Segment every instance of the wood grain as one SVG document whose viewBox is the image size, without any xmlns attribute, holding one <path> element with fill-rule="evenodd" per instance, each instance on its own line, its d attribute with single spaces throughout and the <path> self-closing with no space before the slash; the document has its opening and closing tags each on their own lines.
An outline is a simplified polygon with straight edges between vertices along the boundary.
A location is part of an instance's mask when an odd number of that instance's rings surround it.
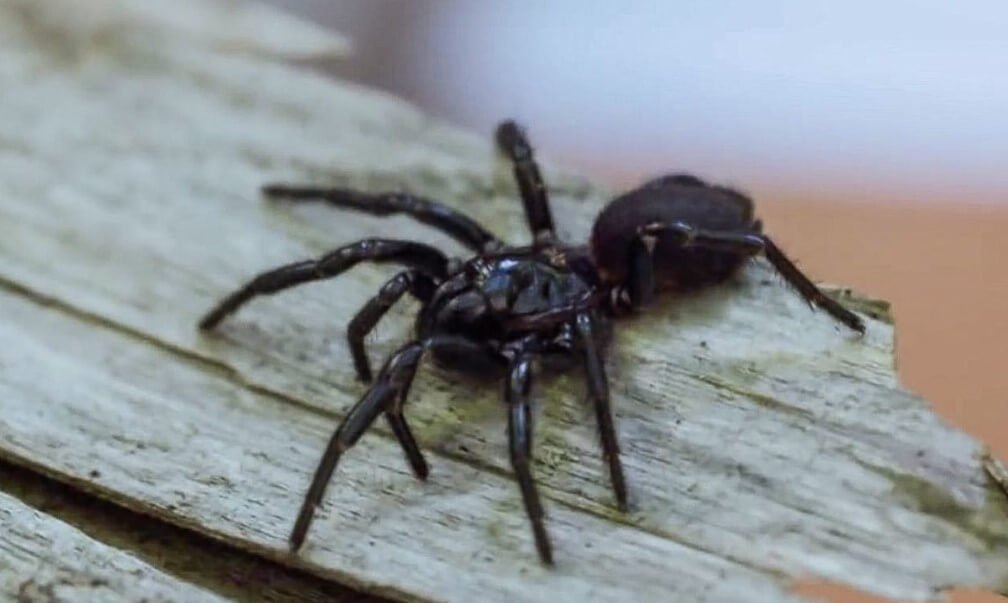
<svg viewBox="0 0 1008 603">
<path fill-rule="evenodd" d="M 96 541 L 74 528 L 25 505 L 9 495 L 0 493 L 0 594 L 4 600 L 26 603 L 50 601 L 99 603 L 129 600 L 159 602 L 171 601 L 214 602 L 227 600 L 167 575 L 125 553 Z"/>
<path fill-rule="evenodd" d="M 4 406 L 1 451 L 9 458 L 109 498 L 125 507 L 203 532 L 255 553 L 297 565 L 364 590 L 397 597 L 472 601 L 491 591 L 502 599 L 527 600 L 563 595 L 589 600 L 619 600 L 631 584 L 642 597 L 670 596 L 685 600 L 704 594 L 718 601 L 752 595 L 757 600 L 778 600 L 782 595 L 771 575 L 696 548 L 557 504 L 552 510 L 550 524 L 565 556 L 556 572 L 542 568 L 528 547 L 525 520 L 515 500 L 515 488 L 507 477 L 450 459 L 439 459 L 433 475 L 424 485 L 413 480 L 394 441 L 386 437 L 365 438 L 354 451 L 357 462 L 348 462 L 301 558 L 286 555 L 286 536 L 317 457 L 332 427 L 331 417 L 274 395 L 253 392 L 219 367 L 153 346 L 138 337 L 118 333 L 8 294 L 0 294 L 0 310 L 9 320 L 0 326 L 0 366 L 4 367 L 0 398 L 30 400 L 34 403 Z M 738 578 L 724 584 L 719 578 L 730 573 Z"/>
<path fill-rule="evenodd" d="M 953 584 L 1005 590 L 1008 579 L 1008 501 L 980 466 L 979 443 L 938 420 L 924 401 L 899 387 L 892 366 L 893 331 L 883 303 L 835 293 L 869 318 L 868 335 L 857 338 L 806 306 L 759 260 L 725 287 L 660 305 L 652 314 L 618 324 L 609 367 L 633 506 L 630 515 L 614 511 L 579 373 L 542 377 L 537 383 L 537 478 L 546 497 L 559 568 L 546 572 L 536 561 L 507 461 L 499 385 L 472 384 L 431 369 L 419 376 L 407 411 L 434 468 L 428 484 L 414 483 L 393 440 L 379 427 L 344 460 L 301 557 L 287 556 L 284 540 L 311 470 L 336 420 L 364 390 L 355 382 L 343 336 L 344 323 L 390 274 L 373 266 L 253 304 L 223 326 L 218 337 L 200 337 L 194 322 L 218 298 L 257 272 L 365 236 L 390 234 L 457 246 L 403 218 L 382 220 L 310 206 L 294 208 L 266 203 L 255 194 L 261 183 L 278 179 L 412 190 L 464 209 L 515 242 L 527 238 L 508 171 L 494 161 L 490 141 L 434 121 L 402 102 L 260 56 L 222 51 L 217 43 L 147 44 L 148 38 L 115 28 L 101 37 L 61 35 L 75 26 L 18 5 L 0 5 L 0 72 L 4 78 L 6 127 L 0 137 L 0 294 L 0 455 L 120 504 L 351 586 L 405 599 L 466 600 L 627 599 L 782 600 L 792 578 L 817 576 L 893 597 L 924 599 Z M 581 240 L 608 192 L 548 166 L 546 172 L 564 236 Z M 405 302 L 368 344 L 376 361 L 407 337 L 412 306 Z"/>
<path fill-rule="evenodd" d="M 150 565 L 180 582 L 189 583 L 229 601 L 252 603 L 267 601 L 271 603 L 387 603 L 387 599 L 362 594 L 328 580 L 217 541 L 187 529 L 154 519 L 149 515 L 138 513 L 69 485 L 0 459 L 0 490 L 41 513 L 49 515 L 53 523 L 69 525 L 85 533 L 88 537 L 139 561 L 141 565 Z M 99 479 L 101 472 L 88 474 L 88 479 Z M 129 582 L 129 576 L 120 576 L 120 581 Z"/>
</svg>

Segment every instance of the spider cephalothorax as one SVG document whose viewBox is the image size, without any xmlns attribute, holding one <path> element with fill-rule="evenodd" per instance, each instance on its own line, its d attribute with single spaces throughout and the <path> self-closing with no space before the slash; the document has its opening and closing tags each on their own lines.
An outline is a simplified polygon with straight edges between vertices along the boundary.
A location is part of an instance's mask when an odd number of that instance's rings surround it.
<svg viewBox="0 0 1008 603">
<path fill-rule="evenodd" d="M 579 359 L 583 364 L 618 508 L 626 510 L 627 495 L 602 358 L 610 317 L 645 306 L 657 292 L 697 288 L 724 281 L 749 258 L 762 252 L 783 277 L 806 299 L 852 329 L 864 332 L 862 319 L 822 293 L 763 233 L 749 198 L 729 188 L 708 185 L 691 175 L 672 175 L 656 179 L 611 201 L 598 216 L 588 245 L 566 245 L 557 239 L 544 183 L 522 130 L 512 122 L 503 122 L 496 131 L 497 146 L 512 163 L 533 240 L 529 246 L 509 246 L 467 216 L 440 203 L 406 194 L 376 194 L 350 190 L 278 185 L 264 186 L 266 196 L 289 200 L 317 200 L 378 215 L 404 213 L 455 238 L 475 254 L 469 261 L 452 261 L 438 249 L 422 243 L 393 239 L 367 239 L 341 247 L 316 259 L 297 262 L 262 273 L 219 303 L 199 324 L 208 331 L 252 298 L 308 282 L 334 277 L 363 261 L 398 264 L 406 268 L 388 281 L 348 324 L 348 339 L 357 375 L 371 384 L 334 433 L 313 478 L 290 538 L 292 550 L 300 547 L 338 461 L 380 415 L 384 415 L 417 477 L 426 478 L 429 468 L 404 418 L 403 407 L 418 365 L 427 351 L 437 363 L 465 373 L 504 378 L 511 459 L 541 560 L 552 564 L 552 551 L 531 469 L 531 382 L 534 364 L 547 359 Z M 391 306 L 407 293 L 421 303 L 412 339 L 391 355 L 373 379 L 363 340 Z"/>
</svg>

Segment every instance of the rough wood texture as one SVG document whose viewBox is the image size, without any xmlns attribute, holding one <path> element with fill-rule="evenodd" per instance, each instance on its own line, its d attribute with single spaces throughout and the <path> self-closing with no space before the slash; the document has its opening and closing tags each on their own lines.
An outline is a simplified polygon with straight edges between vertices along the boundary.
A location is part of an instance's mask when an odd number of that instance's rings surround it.
<svg viewBox="0 0 1008 603">
<path fill-rule="evenodd" d="M 380 603 L 387 600 L 361 594 L 331 581 L 230 546 L 181 527 L 158 521 L 115 504 L 6 461 L 0 459 L 0 490 L 38 511 L 56 517 L 51 523 L 69 525 L 85 533 L 88 537 L 137 560 L 170 575 L 177 581 L 190 583 L 230 601 L 256 603 L 267 601 L 271 603 Z M 21 576 L 22 583 L 30 578 Z"/>
<path fill-rule="evenodd" d="M 53 601 L 77 602 L 152 601 L 173 601 L 210 602 L 227 600 L 167 575 L 125 553 L 93 540 L 78 530 L 23 504 L 13 497 L 0 493 L 0 596 L 4 600 L 25 603 Z"/>
<path fill-rule="evenodd" d="M 525 240 L 521 210 L 506 169 L 495 164 L 490 140 L 436 123 L 399 100 L 329 80 L 271 57 L 306 56 L 294 23 L 265 48 L 232 43 L 256 35 L 243 21 L 221 42 L 208 27 L 198 36 L 178 33 L 187 21 L 133 8 L 82 23 L 47 3 L 0 2 L 0 284 L 0 455 L 135 510 L 358 588 L 411 600 L 626 600 L 628 593 L 657 600 L 784 601 L 792 578 L 815 576 L 902 599 L 925 599 L 954 584 L 1008 591 L 1008 499 L 982 468 L 979 443 L 941 422 L 922 400 L 898 387 L 886 304 L 836 293 L 870 317 L 867 337 L 856 338 L 808 308 L 759 261 L 734 281 L 714 291 L 665 303 L 647 316 L 621 323 L 608 360 L 634 511 L 615 512 L 578 373 L 540 379 L 535 471 L 547 503 L 558 568 L 549 572 L 538 565 L 507 460 L 499 392 L 426 369 L 417 380 L 408 411 L 433 468 L 429 483 L 415 483 L 388 432 L 376 428 L 343 461 L 301 557 L 286 555 L 285 537 L 324 442 L 343 411 L 360 395 L 342 334 L 345 322 L 389 273 L 364 266 L 341 278 L 252 303 L 211 338 L 198 336 L 193 323 L 217 298 L 264 268 L 313 255 L 361 236 L 391 233 L 457 246 L 405 219 L 382 220 L 315 207 L 274 207 L 256 196 L 258 185 L 275 179 L 408 189 L 456 204 L 513 240 Z M 546 169 L 563 234 L 581 240 L 607 193 L 582 180 Z M 368 344 L 376 360 L 407 336 L 412 304 L 403 303 Z M 212 4 L 192 0 L 183 9 L 198 14 Z"/>
<path fill-rule="evenodd" d="M 1004 491 L 1008 497 L 1008 468 L 1000 461 L 992 456 L 987 452 L 984 456 L 984 466 L 990 476 Z"/>
</svg>

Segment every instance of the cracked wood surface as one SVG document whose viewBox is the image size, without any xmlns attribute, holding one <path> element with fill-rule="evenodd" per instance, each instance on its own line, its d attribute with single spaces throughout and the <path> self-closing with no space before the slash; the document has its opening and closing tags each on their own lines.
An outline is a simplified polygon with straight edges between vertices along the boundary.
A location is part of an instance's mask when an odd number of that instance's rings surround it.
<svg viewBox="0 0 1008 603">
<path fill-rule="evenodd" d="M 128 600 L 154 602 L 184 600 L 195 603 L 227 601 L 211 593 L 169 576 L 125 553 L 91 539 L 86 534 L 26 505 L 10 496 L 0 492 L 0 595 L 4 600 L 25 603 L 36 601 L 85 601 L 98 603 Z"/>
<path fill-rule="evenodd" d="M 38 511 L 58 518 L 48 522 L 53 528 L 49 542 L 34 537 L 32 543 L 55 542 L 57 548 L 63 544 L 59 531 L 69 531 L 68 537 L 78 554 L 90 554 L 89 549 L 105 547 L 119 550 L 118 555 L 132 557 L 171 576 L 178 582 L 193 584 L 226 600 L 253 603 L 268 601 L 272 603 L 345 602 L 361 603 L 386 601 L 377 597 L 364 595 L 336 583 L 235 548 L 179 526 L 152 520 L 150 516 L 128 510 L 109 501 L 5 460 L 0 460 L 0 491 Z M 21 603 L 38 600 L 51 601 L 28 572 L 14 571 L 18 590 L 27 581 L 39 597 L 22 596 Z M 37 551 L 32 554 L 40 558 L 38 566 L 44 568 L 52 565 L 45 552 Z M 93 544 L 76 537 L 76 529 L 86 533 Z M 89 601 L 92 594 L 85 590 L 79 600 Z M 87 575 L 73 583 L 91 581 Z M 92 479 L 100 477 L 99 472 L 88 476 Z M 178 601 L 187 590 L 179 590 Z M 128 589 L 129 581 L 119 581 Z M 5 557 L 0 555 L 0 568 Z M 74 599 L 66 596 L 61 601 Z M 70 577 L 63 573 L 61 579 Z"/>
<path fill-rule="evenodd" d="M 282 41 L 307 38 L 291 31 L 256 47 L 213 39 L 212 30 L 181 37 L 177 20 L 135 9 L 83 22 L 56 9 L 64 2 L 0 2 L 0 116 L 0 338 L 0 456 L 143 513 L 363 590 L 406 599 L 625 600 L 627 593 L 664 600 L 785 600 L 793 578 L 819 577 L 902 599 L 926 599 L 953 585 L 1008 590 L 1008 502 L 983 469 L 980 444 L 944 423 L 896 381 L 886 304 L 835 292 L 867 318 L 868 334 L 860 339 L 809 308 L 758 260 L 731 282 L 710 292 L 662 303 L 647 315 L 618 323 L 608 363 L 633 508 L 626 516 L 615 511 L 578 372 L 537 380 L 536 477 L 546 501 L 558 568 L 539 567 L 508 464 L 499 387 L 469 383 L 430 368 L 420 371 L 409 406 L 411 421 L 433 467 L 428 483 L 415 483 L 384 425 L 373 430 L 343 461 L 301 556 L 287 556 L 284 540 L 329 431 L 364 389 L 354 379 L 343 333 L 346 321 L 391 272 L 363 265 L 343 277 L 256 301 L 223 325 L 217 337 L 200 337 L 193 324 L 212 303 L 261 269 L 307 257 L 363 236 L 391 234 L 459 247 L 402 217 L 383 220 L 316 206 L 288 207 L 264 202 L 255 191 L 265 181 L 318 182 L 418 192 L 462 208 L 513 242 L 525 240 L 521 208 L 506 168 L 495 161 L 490 140 L 437 123 L 398 99 L 334 81 L 277 58 L 324 52 Z M 608 193 L 582 179 L 546 167 L 562 235 L 581 240 Z M 368 344 L 375 362 L 408 336 L 412 304 L 398 306 Z M 184 10 L 220 10 L 221 4 L 193 1 Z"/>
</svg>

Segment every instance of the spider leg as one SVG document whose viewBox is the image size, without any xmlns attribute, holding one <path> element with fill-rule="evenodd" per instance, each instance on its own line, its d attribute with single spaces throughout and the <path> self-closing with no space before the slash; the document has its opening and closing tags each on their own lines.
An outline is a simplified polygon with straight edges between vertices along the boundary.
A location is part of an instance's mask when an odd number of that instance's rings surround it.
<svg viewBox="0 0 1008 603">
<path fill-rule="evenodd" d="M 404 264 L 417 269 L 439 280 L 447 275 L 448 260 L 442 252 L 425 244 L 407 241 L 387 239 L 367 239 L 335 249 L 315 260 L 308 260 L 292 263 L 260 274 L 218 303 L 199 323 L 200 330 L 213 329 L 219 322 L 256 296 L 270 294 L 308 282 L 331 278 L 339 275 L 361 262 L 366 261 Z"/>
<path fill-rule="evenodd" d="M 755 255 L 764 249 L 765 237 L 760 234 L 755 234 L 748 232 L 733 232 L 699 229 L 683 222 L 676 222 L 669 224 L 658 223 L 648 225 L 640 229 L 641 237 L 654 236 L 661 236 L 663 241 L 679 245 L 683 247 L 694 247 L 717 251 L 725 251 L 749 255 Z"/>
<path fill-rule="evenodd" d="M 512 363 L 506 386 L 505 396 L 509 412 L 509 445 L 511 462 L 520 488 L 527 515 L 530 521 L 537 550 L 542 562 L 552 566 L 552 548 L 549 537 L 545 529 L 543 507 L 531 471 L 532 449 L 532 421 L 530 405 L 531 373 L 531 356 L 520 352 Z"/>
<path fill-rule="evenodd" d="M 641 237 L 660 235 L 664 241 L 678 242 L 681 246 L 739 253 L 745 255 L 754 255 L 763 251 L 766 258 L 789 284 L 793 286 L 808 303 L 824 310 L 836 320 L 856 331 L 863 333 L 865 329 L 862 319 L 822 292 L 776 245 L 767 235 L 750 232 L 731 232 L 697 229 L 685 223 L 678 222 L 671 224 L 657 224 L 649 225 L 641 229 Z M 642 264 L 640 268 L 642 272 L 648 273 L 653 278 L 649 261 L 646 266 Z"/>
<path fill-rule="evenodd" d="M 843 307 L 840 303 L 825 295 L 776 245 L 768 236 L 762 235 L 764 246 L 764 254 L 768 260 L 788 283 L 792 285 L 807 302 L 823 309 L 835 319 L 852 329 L 861 333 L 865 333 L 865 326 L 863 321 L 859 316 Z"/>
<path fill-rule="evenodd" d="M 514 121 L 504 121 L 498 125 L 495 136 L 497 147 L 512 163 L 514 176 L 519 188 L 527 220 L 536 245 L 546 245 L 556 240 L 555 228 L 545 185 L 533 154 L 533 150 L 521 128 Z"/>
<path fill-rule="evenodd" d="M 303 543 L 316 509 L 319 505 L 342 454 L 353 446 L 379 415 L 384 412 L 395 399 L 405 373 L 413 373 L 422 355 L 423 347 L 420 343 L 412 343 L 403 347 L 390 358 L 379 379 L 350 410 L 331 437 L 313 477 L 311 484 L 303 502 L 290 537 L 291 550 L 298 550 Z"/>
<path fill-rule="evenodd" d="M 371 382 L 372 372 L 365 348 L 365 338 L 393 305 L 407 292 L 423 303 L 427 303 L 433 295 L 437 285 L 431 277 L 416 269 L 401 272 L 390 280 L 361 308 L 348 325 L 347 336 L 355 368 L 359 379 L 364 382 Z"/>
<path fill-rule="evenodd" d="M 639 307 L 650 303 L 655 296 L 656 282 L 650 249 L 642 237 L 637 237 L 630 243 L 629 260 L 630 264 L 627 279 L 627 294 L 633 307 Z"/>
<path fill-rule="evenodd" d="M 429 473 L 429 468 L 406 420 L 403 411 L 407 395 L 410 390 L 416 371 L 414 370 L 403 376 L 403 382 L 400 388 L 399 393 L 395 400 L 385 412 L 386 421 L 403 450 L 405 456 L 416 478 L 425 481 Z"/>
<path fill-rule="evenodd" d="M 331 437 L 314 474 L 289 539 L 291 551 L 296 551 L 302 546 L 315 513 L 343 453 L 354 445 L 380 414 L 384 414 L 403 450 L 415 475 L 424 480 L 428 474 L 428 466 L 403 415 L 403 405 L 425 351 L 432 350 L 456 354 L 461 357 L 484 356 L 491 363 L 499 362 L 484 344 L 456 336 L 436 336 L 421 342 L 412 342 L 403 346 L 388 359 L 380 372 L 376 381 L 346 415 Z"/>
<path fill-rule="evenodd" d="M 609 387 L 603 362 L 596 344 L 596 327 L 594 319 L 587 313 L 579 313 L 575 319 L 575 328 L 583 349 L 587 381 L 590 393 L 593 400 L 604 458 L 608 462 L 610 477 L 619 509 L 625 512 L 627 508 L 627 490 L 620 456 L 620 452 L 610 404 Z"/>
<path fill-rule="evenodd" d="M 665 244 L 692 247 L 750 255 L 754 255 L 763 249 L 763 236 L 758 234 L 715 231 L 699 229 L 680 221 L 670 224 L 656 222 L 640 228 L 637 237 L 630 243 L 628 275 L 625 288 L 631 307 L 639 307 L 647 304 L 654 298 L 656 289 L 656 279 L 652 256 L 658 237 Z"/>
<path fill-rule="evenodd" d="M 422 480 L 428 476 L 428 467 L 404 417 L 403 409 L 415 375 L 419 360 L 404 367 L 396 378 L 398 395 L 385 412 L 386 419 L 396 438 L 399 442 L 416 477 Z M 482 369 L 496 370 L 500 363 L 499 357 L 489 349 L 487 345 L 470 339 L 453 335 L 436 335 L 420 343 L 423 352 L 430 351 L 444 355 L 452 355 L 457 358 L 467 358 L 472 366 L 479 365 Z M 395 356 L 393 356 L 382 370 L 378 378 L 390 372 Z"/>
<path fill-rule="evenodd" d="M 311 187 L 280 184 L 268 184 L 262 188 L 263 194 L 271 198 L 289 201 L 321 201 L 337 207 L 356 210 L 378 216 L 397 214 L 406 214 L 420 222 L 442 231 L 473 251 L 480 252 L 503 246 L 503 242 L 470 217 L 442 203 L 408 194 L 392 193 L 371 193 L 348 189 Z"/>
</svg>

